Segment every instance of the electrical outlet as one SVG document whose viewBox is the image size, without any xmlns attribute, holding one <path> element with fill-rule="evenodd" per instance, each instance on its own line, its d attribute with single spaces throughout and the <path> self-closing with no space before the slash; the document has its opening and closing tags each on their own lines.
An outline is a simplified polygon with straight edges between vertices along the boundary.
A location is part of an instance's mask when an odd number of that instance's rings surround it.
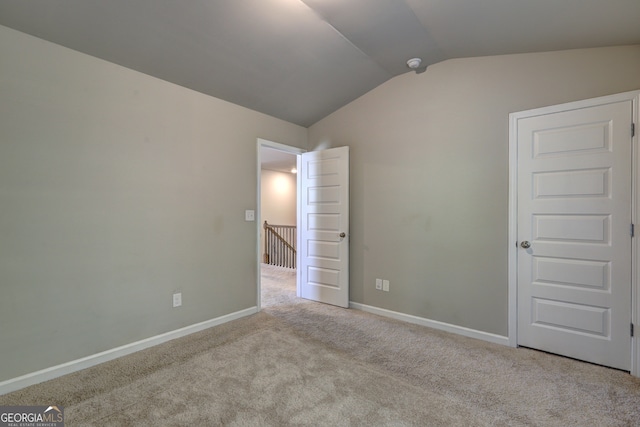
<svg viewBox="0 0 640 427">
<path fill-rule="evenodd" d="M 382 288 L 384 292 L 389 292 L 389 280 L 383 280 Z"/>
<path fill-rule="evenodd" d="M 376 279 L 375 284 L 376 290 L 382 290 L 383 284 L 382 279 Z"/>
<path fill-rule="evenodd" d="M 182 294 L 180 293 L 174 293 L 173 296 L 173 308 L 178 307 L 182 305 Z"/>
</svg>

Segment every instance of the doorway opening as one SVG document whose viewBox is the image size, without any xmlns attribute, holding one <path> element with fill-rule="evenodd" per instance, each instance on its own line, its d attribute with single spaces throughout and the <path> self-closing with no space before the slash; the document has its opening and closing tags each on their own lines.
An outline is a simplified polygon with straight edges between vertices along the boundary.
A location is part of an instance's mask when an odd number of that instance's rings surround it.
<svg viewBox="0 0 640 427">
<path fill-rule="evenodd" d="M 297 169 L 296 181 L 296 226 L 299 231 L 296 235 L 296 246 L 299 250 L 295 253 L 296 277 L 296 295 L 305 299 L 349 308 L 349 146 L 343 146 L 305 153 L 303 149 L 259 139 L 258 144 L 257 202 L 258 214 L 256 254 L 257 271 L 260 271 L 264 260 L 268 258 L 262 250 L 265 246 L 262 234 L 264 224 L 267 209 L 262 201 L 268 197 L 262 190 L 263 165 L 269 155 L 280 156 L 283 152 L 295 156 Z M 262 308 L 260 274 L 258 278 L 257 307 Z M 291 173 L 292 166 L 290 162 L 283 173 Z M 290 243 L 283 246 L 294 246 Z"/>
<path fill-rule="evenodd" d="M 295 274 L 296 292 L 298 288 L 297 255 L 298 193 L 298 183 L 297 170 L 298 156 L 306 150 L 258 138 L 257 173 L 258 181 L 257 186 L 258 206 L 257 225 L 258 240 L 257 257 L 258 287 L 257 296 L 257 307 L 262 308 L 262 275 L 267 273 L 271 276 L 278 275 L 291 278 Z"/>
</svg>

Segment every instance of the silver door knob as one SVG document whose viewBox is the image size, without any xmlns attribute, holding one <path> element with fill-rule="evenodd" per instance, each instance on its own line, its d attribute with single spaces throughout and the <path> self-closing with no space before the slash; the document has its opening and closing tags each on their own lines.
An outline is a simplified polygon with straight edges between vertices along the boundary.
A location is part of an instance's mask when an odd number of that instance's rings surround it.
<svg viewBox="0 0 640 427">
<path fill-rule="evenodd" d="M 347 236 L 346 235 L 345 232 L 341 232 L 339 235 L 339 237 L 343 238 Z"/>
<path fill-rule="evenodd" d="M 522 241 L 521 243 L 521 247 L 525 249 L 531 248 L 530 247 L 531 245 L 529 241 Z"/>
</svg>

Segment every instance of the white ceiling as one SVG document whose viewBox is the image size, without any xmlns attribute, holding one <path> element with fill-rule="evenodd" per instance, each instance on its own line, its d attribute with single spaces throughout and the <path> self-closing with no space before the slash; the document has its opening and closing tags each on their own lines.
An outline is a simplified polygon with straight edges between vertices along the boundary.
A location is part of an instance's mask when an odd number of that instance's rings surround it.
<svg viewBox="0 0 640 427">
<path fill-rule="evenodd" d="M 261 169 L 265 169 L 275 171 L 286 173 L 291 173 L 292 168 L 296 168 L 297 159 L 297 155 L 266 147 L 261 147 L 260 152 Z"/>
<path fill-rule="evenodd" d="M 417 56 L 422 57 L 425 65 L 452 58 L 618 45 L 640 44 L 640 0 L 169 0 L 0 0 L 0 24 L 207 94 L 307 127 L 392 77 L 408 71 L 405 60 Z"/>
</svg>

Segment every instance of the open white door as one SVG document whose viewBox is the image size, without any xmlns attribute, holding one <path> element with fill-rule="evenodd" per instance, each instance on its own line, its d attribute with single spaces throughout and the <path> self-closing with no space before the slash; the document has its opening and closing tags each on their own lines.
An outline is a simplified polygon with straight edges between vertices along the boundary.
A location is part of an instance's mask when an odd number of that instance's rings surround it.
<svg viewBox="0 0 640 427">
<path fill-rule="evenodd" d="M 347 308 L 349 303 L 349 147 L 341 147 L 301 154 L 298 159 L 298 167 L 300 194 L 300 211 L 298 216 L 299 226 L 298 264 L 300 296 L 303 298 Z"/>
</svg>

